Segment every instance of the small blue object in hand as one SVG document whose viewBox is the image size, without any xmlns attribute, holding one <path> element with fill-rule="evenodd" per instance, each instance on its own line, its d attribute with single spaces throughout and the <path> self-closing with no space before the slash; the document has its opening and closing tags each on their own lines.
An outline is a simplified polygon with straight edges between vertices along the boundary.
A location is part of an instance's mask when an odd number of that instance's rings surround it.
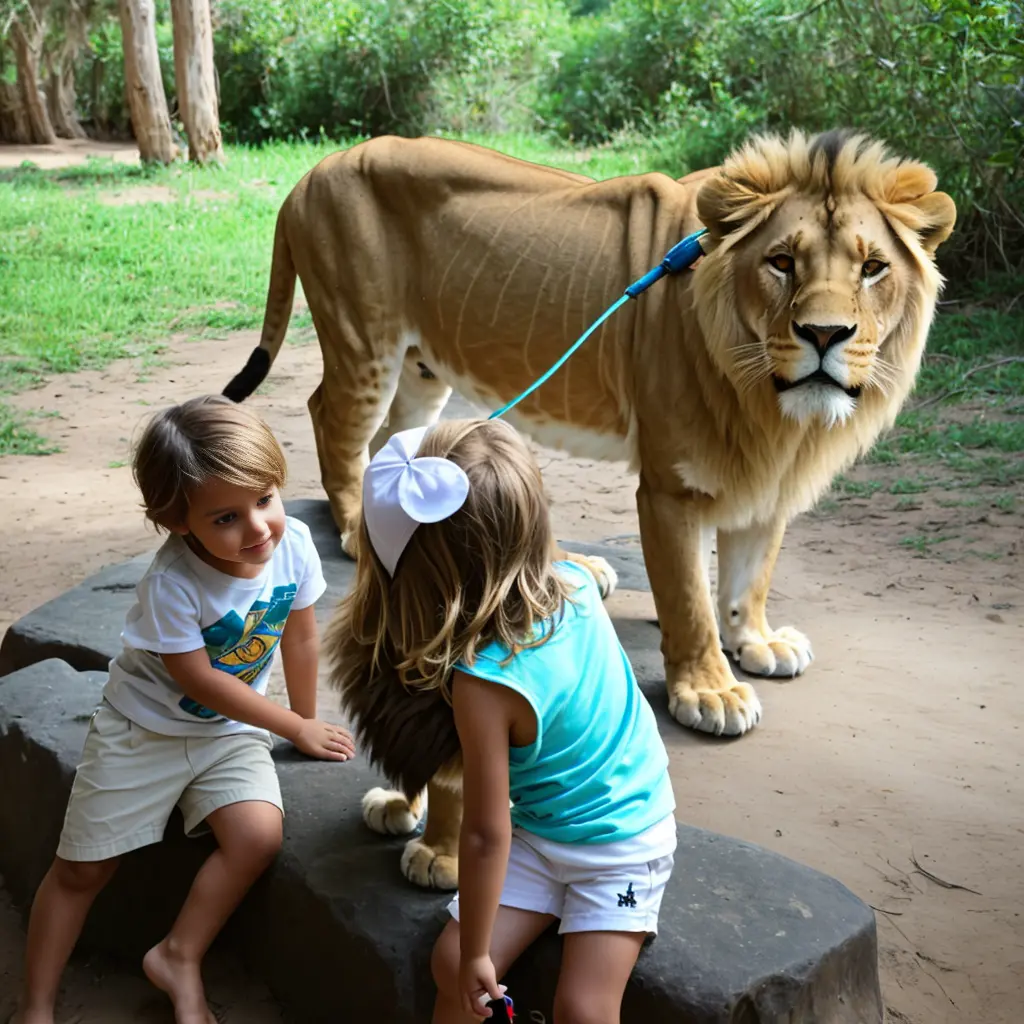
<svg viewBox="0 0 1024 1024">
<path fill-rule="evenodd" d="M 505 995 L 501 999 L 489 1001 L 486 1005 L 492 1012 L 493 1015 L 491 1019 L 496 1019 L 500 1020 L 503 1016 L 510 1021 L 514 1021 L 514 1012 L 513 1001 L 509 996 Z"/>
</svg>

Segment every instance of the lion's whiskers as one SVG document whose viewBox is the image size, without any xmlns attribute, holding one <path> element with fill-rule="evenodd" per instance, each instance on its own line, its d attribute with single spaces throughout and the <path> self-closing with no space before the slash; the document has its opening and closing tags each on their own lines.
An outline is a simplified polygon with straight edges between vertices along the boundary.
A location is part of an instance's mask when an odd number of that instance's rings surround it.
<svg viewBox="0 0 1024 1024">
<path fill-rule="evenodd" d="M 877 388 L 885 395 L 890 395 L 895 389 L 898 383 L 899 371 L 897 367 L 878 355 L 875 360 L 868 378 L 868 385 Z"/>
<path fill-rule="evenodd" d="M 749 391 L 759 383 L 770 378 L 771 374 L 771 362 L 763 343 L 759 341 L 742 343 L 734 349 L 736 376 L 736 383 L 739 390 L 744 393 Z"/>
</svg>

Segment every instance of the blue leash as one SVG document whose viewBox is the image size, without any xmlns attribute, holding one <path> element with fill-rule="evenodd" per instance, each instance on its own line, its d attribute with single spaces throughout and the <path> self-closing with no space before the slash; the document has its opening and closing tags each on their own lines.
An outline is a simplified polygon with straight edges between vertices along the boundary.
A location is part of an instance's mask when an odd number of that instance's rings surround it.
<svg viewBox="0 0 1024 1024">
<path fill-rule="evenodd" d="M 487 418 L 492 419 L 501 417 L 549 380 L 583 344 L 595 330 L 630 299 L 634 299 L 667 274 L 676 273 L 691 266 L 704 252 L 701 241 L 707 232 L 702 229 L 689 235 L 670 249 L 660 264 L 627 287 L 622 295 L 592 323 L 573 345 L 540 377 L 521 394 L 492 414 Z"/>
</svg>

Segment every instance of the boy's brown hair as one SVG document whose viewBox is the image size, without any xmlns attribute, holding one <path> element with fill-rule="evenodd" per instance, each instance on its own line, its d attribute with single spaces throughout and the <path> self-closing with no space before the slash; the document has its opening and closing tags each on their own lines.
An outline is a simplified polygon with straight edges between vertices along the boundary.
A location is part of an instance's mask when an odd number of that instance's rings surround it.
<svg viewBox="0 0 1024 1024">
<path fill-rule="evenodd" d="M 159 528 L 165 529 L 183 524 L 187 517 L 190 491 L 211 478 L 218 478 L 236 486 L 256 488 L 282 487 L 286 479 L 286 463 L 282 449 L 268 426 L 250 409 L 218 394 L 194 398 L 159 412 L 149 421 L 133 452 L 133 476 L 141 493 L 146 516 Z"/>
</svg>

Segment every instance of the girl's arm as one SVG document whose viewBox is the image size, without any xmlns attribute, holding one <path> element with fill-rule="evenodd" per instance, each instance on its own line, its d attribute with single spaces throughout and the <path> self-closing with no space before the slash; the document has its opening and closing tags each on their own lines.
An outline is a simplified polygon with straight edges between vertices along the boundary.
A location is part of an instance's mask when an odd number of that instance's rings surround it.
<svg viewBox="0 0 1024 1024">
<path fill-rule="evenodd" d="M 314 607 L 314 605 L 289 614 L 280 643 L 283 670 L 291 709 L 304 719 L 316 718 L 319 639 Z"/>
<path fill-rule="evenodd" d="M 509 735 L 516 713 L 517 695 L 505 687 L 456 671 L 453 680 L 453 711 L 463 756 L 463 815 L 459 847 L 459 885 L 461 962 L 460 979 L 464 1010 L 480 1017 L 479 997 L 485 992 L 490 999 L 501 998 L 490 957 L 491 936 L 506 872 L 511 840 L 511 823 L 509 811 Z"/>
</svg>

